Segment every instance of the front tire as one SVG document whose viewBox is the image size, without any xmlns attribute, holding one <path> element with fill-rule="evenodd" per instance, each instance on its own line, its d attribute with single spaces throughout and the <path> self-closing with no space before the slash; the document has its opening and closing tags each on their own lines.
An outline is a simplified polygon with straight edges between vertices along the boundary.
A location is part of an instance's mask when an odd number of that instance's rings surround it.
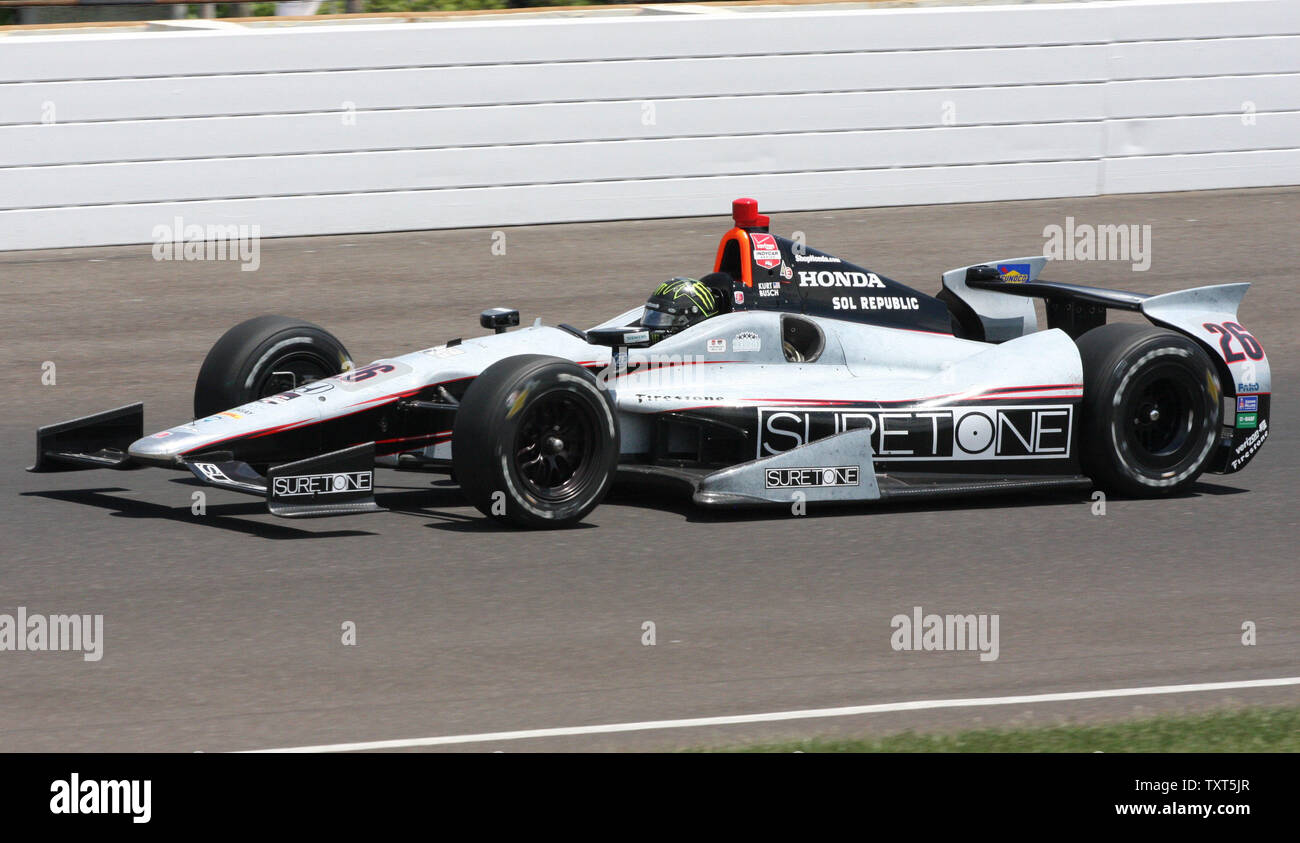
<svg viewBox="0 0 1300 843">
<path fill-rule="evenodd" d="M 1214 367 L 1203 349 L 1194 340 L 1177 333 L 1148 326 L 1116 322 L 1088 331 L 1077 342 L 1084 369 L 1084 396 L 1082 404 L 1081 459 L 1084 471 L 1102 488 L 1122 494 L 1145 497 L 1175 494 L 1189 488 L 1204 470 L 1217 439 L 1222 414 L 1221 393 Z"/>
<path fill-rule="evenodd" d="M 250 319 L 231 328 L 215 343 L 204 360 L 196 381 L 194 396 L 194 418 L 202 418 L 255 400 L 284 392 L 312 381 L 331 377 L 352 368 L 351 356 L 341 342 L 331 334 L 313 323 L 282 316 L 270 315 Z"/>
<path fill-rule="evenodd" d="M 484 514 L 523 528 L 560 528 L 578 523 L 601 501 L 612 483 L 619 456 L 619 429 L 612 401 L 588 371 L 570 361 L 539 355 L 520 355 L 493 363 L 471 383 L 458 408 L 452 443 L 454 471 L 467 498 Z"/>
</svg>

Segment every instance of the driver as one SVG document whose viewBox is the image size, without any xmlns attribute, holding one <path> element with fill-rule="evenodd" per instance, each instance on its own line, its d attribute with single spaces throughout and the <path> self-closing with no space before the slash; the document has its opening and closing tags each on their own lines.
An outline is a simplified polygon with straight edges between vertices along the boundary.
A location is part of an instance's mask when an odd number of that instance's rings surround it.
<svg viewBox="0 0 1300 843">
<path fill-rule="evenodd" d="M 726 295 L 722 290 L 695 279 L 683 277 L 674 277 L 658 287 L 646 302 L 640 325 L 650 329 L 655 342 L 720 313 L 724 302 L 727 302 Z"/>
</svg>

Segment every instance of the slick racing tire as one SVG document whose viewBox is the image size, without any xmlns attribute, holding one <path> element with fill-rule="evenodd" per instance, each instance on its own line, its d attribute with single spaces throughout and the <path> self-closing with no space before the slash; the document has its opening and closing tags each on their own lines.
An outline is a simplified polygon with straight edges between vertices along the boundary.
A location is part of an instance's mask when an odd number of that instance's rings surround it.
<svg viewBox="0 0 1300 843">
<path fill-rule="evenodd" d="M 201 418 L 265 397 L 281 393 L 315 380 L 331 377 L 352 368 L 351 356 L 341 342 L 327 331 L 312 323 L 283 316 L 267 315 L 245 321 L 228 330 L 214 345 L 205 358 L 196 381 L 194 396 L 194 418 Z"/>
<path fill-rule="evenodd" d="M 543 355 L 520 355 L 495 362 L 472 382 L 459 405 L 453 430 L 452 453 L 455 473 L 467 498 L 484 514 L 515 526 L 546 529 L 570 526 L 581 520 L 600 502 L 612 484 L 619 457 L 619 426 L 612 401 L 588 371 L 569 361 Z"/>
<path fill-rule="evenodd" d="M 1216 442 L 1221 422 L 1221 394 L 1215 370 L 1205 351 L 1194 340 L 1177 333 L 1148 326 L 1118 323 L 1099 327 L 1082 334 L 1077 343 L 1083 364 L 1084 378 L 1080 445 L 1082 468 L 1100 487 L 1117 493 L 1142 497 L 1174 494 L 1188 488 L 1204 470 Z"/>
</svg>

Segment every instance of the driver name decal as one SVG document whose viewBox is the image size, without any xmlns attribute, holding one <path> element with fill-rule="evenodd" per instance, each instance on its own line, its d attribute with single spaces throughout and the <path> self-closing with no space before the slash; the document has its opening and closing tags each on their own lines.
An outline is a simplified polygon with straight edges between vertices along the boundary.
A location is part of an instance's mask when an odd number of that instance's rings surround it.
<svg viewBox="0 0 1300 843">
<path fill-rule="evenodd" d="M 758 408 L 757 458 L 779 454 L 821 438 L 861 428 L 869 429 L 872 449 L 878 460 L 924 460 L 1055 459 L 1069 458 L 1074 406 L 971 407 L 967 408 L 838 410 Z"/>
</svg>

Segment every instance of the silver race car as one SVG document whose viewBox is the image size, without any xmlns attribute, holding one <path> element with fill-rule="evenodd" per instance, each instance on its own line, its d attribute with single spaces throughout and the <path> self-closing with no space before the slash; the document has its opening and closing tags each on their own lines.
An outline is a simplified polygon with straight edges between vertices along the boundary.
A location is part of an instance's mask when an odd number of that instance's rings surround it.
<svg viewBox="0 0 1300 843">
<path fill-rule="evenodd" d="M 211 349 L 197 377 L 192 421 L 145 436 L 141 403 L 39 429 L 35 471 L 154 466 L 188 471 L 209 486 L 263 497 L 277 516 L 314 516 L 376 511 L 374 467 L 451 473 L 470 502 L 486 514 L 528 528 L 572 525 L 596 507 L 616 478 L 680 484 L 702 506 L 860 501 L 1096 487 L 1131 496 L 1170 495 L 1187 489 L 1202 472 L 1235 473 L 1252 460 L 1269 434 L 1270 368 L 1263 347 L 1236 319 L 1246 282 L 1209 286 L 1153 296 L 1039 280 L 1048 259 L 1029 257 L 978 263 L 943 273 L 941 292 L 932 297 L 857 265 L 772 233 L 753 199 L 733 202 L 734 227 L 722 237 L 711 274 L 660 283 L 647 302 L 586 330 L 566 325 L 519 327 L 518 311 L 497 307 L 483 312 L 480 323 L 495 333 L 451 342 L 355 367 L 342 343 L 317 325 L 277 316 L 257 317 L 230 329 Z M 1106 323 L 1111 309 L 1142 314 L 1147 324 Z M 1044 299 L 1048 326 L 1040 331 L 1033 299 Z"/>
</svg>

